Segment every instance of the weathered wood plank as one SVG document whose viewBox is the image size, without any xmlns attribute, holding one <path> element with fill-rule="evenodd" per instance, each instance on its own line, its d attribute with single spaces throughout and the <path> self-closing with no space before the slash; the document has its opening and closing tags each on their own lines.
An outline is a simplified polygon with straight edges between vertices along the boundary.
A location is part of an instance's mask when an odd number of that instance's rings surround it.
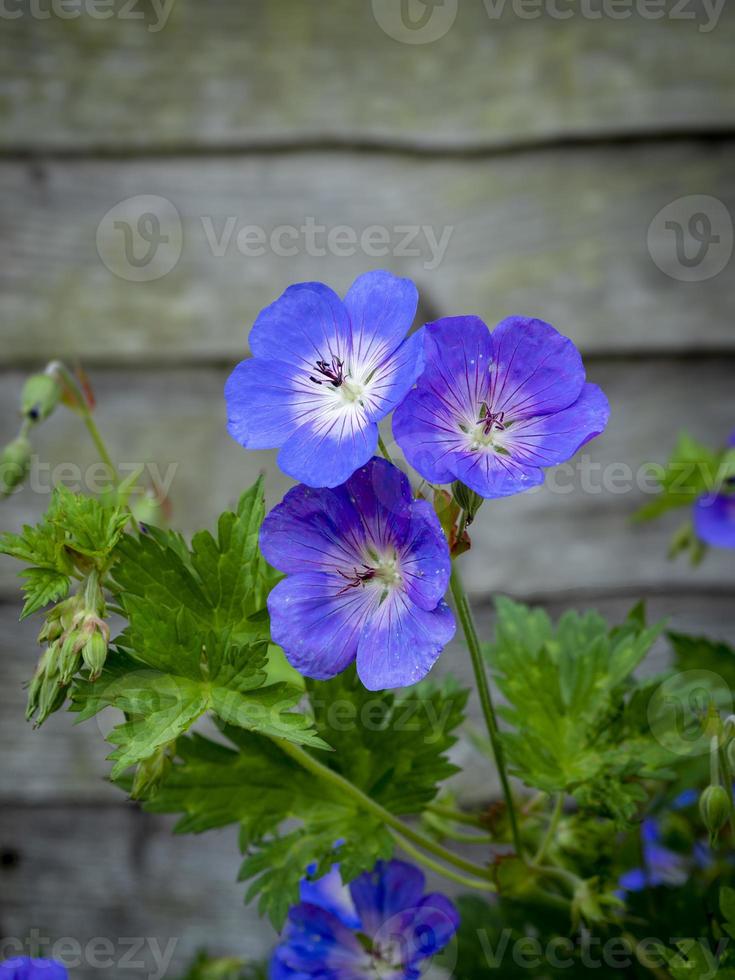
<svg viewBox="0 0 735 980">
<path fill-rule="evenodd" d="M 730 64 L 735 22 L 731 5 L 707 5 L 701 0 L 682 5 L 667 0 L 647 17 L 642 3 L 616 4 L 611 16 L 600 2 L 585 5 L 556 3 L 557 19 L 550 4 L 451 1 L 434 10 L 425 33 L 405 29 L 395 0 L 341 0 L 327 4 L 312 0 L 283 0 L 274 6 L 262 0 L 219 0 L 204 5 L 192 0 L 103 4 L 87 0 L 66 16 L 32 17 L 33 5 L 10 5 L 3 26 L 0 65 L 0 144 L 4 147 L 119 150 L 294 143 L 325 140 L 370 141 L 439 148 L 502 144 L 549 137 L 714 128 L 732 125 L 735 106 Z M 424 7 L 416 3 L 410 15 L 419 21 Z"/>
<path fill-rule="evenodd" d="M 670 533 L 686 515 L 672 514 L 668 520 L 633 528 L 629 516 L 647 497 L 640 470 L 647 461 L 667 458 L 679 429 L 685 427 L 708 443 L 724 442 L 732 429 L 732 361 L 711 359 L 697 362 L 658 360 L 642 363 L 615 361 L 596 364 L 589 377 L 602 385 L 613 404 L 609 430 L 583 450 L 572 469 L 550 470 L 553 481 L 545 489 L 486 504 L 472 529 L 475 546 L 466 559 L 468 581 L 480 598 L 499 590 L 521 595 L 554 594 L 584 586 L 594 590 L 663 590 L 689 583 L 699 588 L 716 587 L 731 579 L 732 555 L 726 551 L 715 552 L 694 572 L 684 561 L 668 562 L 665 557 Z M 245 452 L 226 435 L 222 387 L 228 370 L 92 371 L 99 402 L 98 421 L 118 461 L 128 471 L 143 464 L 162 481 L 171 480 L 172 522 L 187 532 L 212 525 L 218 513 L 232 504 L 262 469 L 266 472 L 269 503 L 276 503 L 291 483 L 277 468 L 273 452 Z M 38 518 L 47 505 L 53 477 L 93 489 L 100 476 L 91 442 L 77 417 L 61 410 L 36 432 L 35 449 L 38 456 L 29 486 L 0 505 L 0 526 L 10 529 Z M 5 375 L 0 390 L 0 445 L 14 434 L 16 402 L 23 376 L 12 372 Z M 0 560 L 0 593 L 17 596 L 14 562 Z"/>
<path fill-rule="evenodd" d="M 196 951 L 206 947 L 214 954 L 259 958 L 266 957 L 276 937 L 268 923 L 259 919 L 255 907 L 243 905 L 244 886 L 236 882 L 239 855 L 235 831 L 231 828 L 199 837 L 172 837 L 170 819 L 147 816 L 130 805 L 99 807 L 3 807 L 0 825 L 0 847 L 6 859 L 0 867 L 0 931 L 6 951 L 10 942 L 27 942 L 40 935 L 48 939 L 47 949 L 66 959 L 75 980 L 92 980 L 96 977 L 133 975 L 156 980 L 181 976 Z"/>
<path fill-rule="evenodd" d="M 321 154 L 187 160 L 8 163 L 0 165 L 0 206 L 6 233 L 0 249 L 0 285 L 5 295 L 1 363 L 35 360 L 40 352 L 118 365 L 121 361 L 196 362 L 237 358 L 245 348 L 247 332 L 257 313 L 292 282 L 318 279 L 344 292 L 355 276 L 369 268 L 384 267 L 415 278 L 424 300 L 423 316 L 479 312 L 491 323 L 511 313 L 525 312 L 547 318 L 589 352 L 733 349 L 735 340 L 730 320 L 734 283 L 726 270 L 702 282 L 684 282 L 663 273 L 646 247 L 649 224 L 664 205 L 694 193 L 715 196 L 735 215 L 735 141 L 714 147 L 692 143 L 558 151 L 489 160 L 418 161 L 407 157 Z M 677 264 L 676 232 L 662 229 L 657 240 L 672 276 L 692 272 Z M 712 244 L 706 261 L 727 260 L 732 242 L 732 221 L 724 210 L 720 244 Z M 673 217 L 688 225 L 690 214 L 677 212 Z M 161 278 L 143 282 L 130 279 L 154 274 Z M 689 256 L 700 247 L 691 241 Z"/>
</svg>

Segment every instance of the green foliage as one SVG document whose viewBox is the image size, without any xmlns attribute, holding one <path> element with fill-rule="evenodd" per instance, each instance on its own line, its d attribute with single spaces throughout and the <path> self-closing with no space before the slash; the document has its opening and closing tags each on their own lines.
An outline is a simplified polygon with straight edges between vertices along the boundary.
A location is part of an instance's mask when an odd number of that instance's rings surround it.
<svg viewBox="0 0 735 980">
<path fill-rule="evenodd" d="M 729 939 L 735 938 L 735 891 L 727 886 L 720 889 L 720 910 L 723 920 L 721 927 L 729 938 L 719 944 L 711 943 L 708 938 L 684 939 L 676 941 L 676 952 L 660 945 L 657 950 L 662 957 L 673 980 L 735 980 L 735 955 L 728 947 Z"/>
<path fill-rule="evenodd" d="M 719 676 L 730 690 L 735 691 L 735 650 L 726 643 L 675 632 L 668 632 L 667 636 L 673 648 L 675 668 L 680 671 L 709 671 Z"/>
<path fill-rule="evenodd" d="M 200 951 L 181 980 L 267 980 L 267 963 L 247 963 L 238 957 L 209 957 L 206 951 Z"/>
<path fill-rule="evenodd" d="M 669 777 L 667 753 L 648 733 L 644 712 L 638 711 L 632 674 L 660 632 L 660 627 L 644 628 L 638 608 L 622 626 L 611 630 L 598 613 L 565 613 L 555 628 L 545 613 L 502 598 L 497 603 L 496 642 L 484 648 L 500 688 L 510 705 L 501 712 L 512 729 L 503 735 L 512 771 L 528 785 L 551 793 L 565 791 L 573 794 L 582 806 L 624 822 L 634 816 L 637 806 L 647 796 L 638 783 L 639 779 Z"/>
<path fill-rule="evenodd" d="M 335 860 L 337 842 L 344 840 L 338 856 L 345 881 L 372 867 L 377 859 L 391 855 L 392 839 L 380 822 L 363 812 L 340 791 L 315 778 L 270 740 L 230 727 L 224 730 L 234 747 L 225 746 L 197 735 L 179 740 L 178 760 L 146 808 L 154 812 L 184 812 L 176 832 L 197 832 L 234 823 L 241 825 L 241 847 L 247 854 L 240 878 L 254 878 L 246 899 L 258 896 L 261 914 L 268 914 L 276 927 L 281 928 L 290 905 L 298 901 L 298 885 L 308 865 L 317 865 L 316 876 L 325 873 Z M 297 820 L 300 826 L 281 834 L 282 823 Z"/>
<path fill-rule="evenodd" d="M 114 578 L 128 623 L 99 680 L 78 683 L 73 693 L 73 707 L 84 721 L 108 706 L 124 711 L 127 721 L 113 729 L 108 738 L 117 748 L 109 758 L 115 763 L 111 777 L 118 778 L 128 767 L 146 760 L 185 733 L 198 718 L 210 711 L 225 723 L 327 749 L 304 716 L 292 710 L 301 698 L 302 688 L 268 681 L 268 619 L 262 612 L 273 575 L 258 551 L 258 532 L 265 511 L 261 480 L 241 497 L 236 513 L 225 513 L 220 518 L 217 538 L 204 531 L 194 536 L 190 550 L 180 535 L 159 530 L 126 538 L 118 547 Z"/>
<path fill-rule="evenodd" d="M 458 770 L 448 761 L 446 753 L 456 741 L 455 733 L 464 716 L 468 693 L 449 679 L 440 686 L 426 681 L 397 695 L 390 692 L 370 692 L 363 687 L 353 665 L 331 681 L 306 681 L 318 733 L 335 749 L 335 753 L 326 760 L 334 769 L 392 812 L 404 814 L 419 813 L 437 794 L 439 784 Z"/>
<path fill-rule="evenodd" d="M 655 519 L 671 510 L 692 504 L 699 496 L 721 490 L 725 481 L 735 475 L 735 450 L 728 449 L 717 452 L 698 442 L 687 434 L 682 432 L 671 457 L 662 472 L 656 471 L 660 485 L 661 493 L 637 512 L 636 519 L 641 521 Z"/>
<path fill-rule="evenodd" d="M 153 811 L 184 812 L 176 830 L 195 833 L 232 823 L 240 824 L 242 849 L 247 852 L 240 878 L 253 880 L 246 899 L 258 897 L 260 910 L 280 928 L 290 907 L 298 898 L 298 884 L 308 866 L 313 867 L 315 877 L 324 874 L 338 857 L 343 880 L 349 881 L 393 852 L 393 840 L 382 823 L 333 784 L 313 776 L 271 741 L 228 725 L 224 730 L 235 747 L 227 747 L 196 735 L 178 742 L 178 759 L 147 806 Z M 378 803 L 397 814 L 418 813 L 438 792 L 438 783 L 457 770 L 445 758 L 463 714 L 467 694 L 450 683 L 441 688 L 426 683 L 401 696 L 364 690 L 353 668 L 330 682 L 307 682 L 316 733 L 337 750 L 319 759 Z"/>
</svg>

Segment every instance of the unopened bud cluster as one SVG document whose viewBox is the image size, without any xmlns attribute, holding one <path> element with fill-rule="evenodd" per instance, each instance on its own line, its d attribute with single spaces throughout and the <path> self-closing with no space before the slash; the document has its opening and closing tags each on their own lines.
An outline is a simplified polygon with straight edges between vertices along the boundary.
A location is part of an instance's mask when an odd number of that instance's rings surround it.
<svg viewBox="0 0 735 980">
<path fill-rule="evenodd" d="M 90 680 L 97 679 L 104 666 L 109 646 L 110 630 L 104 619 L 104 600 L 93 572 L 79 593 L 54 606 L 47 616 L 39 636 L 39 642 L 49 644 L 40 659 L 29 689 L 26 717 L 30 719 L 35 715 L 38 726 L 63 703 L 66 688 L 80 669 L 86 668 Z"/>
</svg>

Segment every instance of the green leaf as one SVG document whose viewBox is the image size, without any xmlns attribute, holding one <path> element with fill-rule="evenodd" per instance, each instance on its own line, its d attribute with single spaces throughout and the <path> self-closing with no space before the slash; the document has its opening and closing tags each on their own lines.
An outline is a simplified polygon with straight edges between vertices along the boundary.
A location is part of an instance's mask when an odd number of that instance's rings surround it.
<svg viewBox="0 0 735 980">
<path fill-rule="evenodd" d="M 222 654 L 212 633 L 205 645 L 189 650 L 182 641 L 176 649 L 181 652 L 181 671 L 169 672 L 142 667 L 136 658 L 121 652 L 109 657 L 102 675 L 96 681 L 79 681 L 72 692 L 72 710 L 80 712 L 80 721 L 87 720 L 105 707 L 114 707 L 126 714 L 128 720 L 112 729 L 107 738 L 117 748 L 108 758 L 115 763 L 111 775 L 115 780 L 129 767 L 149 758 L 156 750 L 182 736 L 198 718 L 210 710 L 224 722 L 264 734 L 323 749 L 329 748 L 311 728 L 309 719 L 293 710 L 302 696 L 301 690 L 284 684 L 266 685 L 267 643 L 261 642 L 245 647 L 228 647 Z"/>
<path fill-rule="evenodd" d="M 643 521 L 658 518 L 670 510 L 689 505 L 702 495 L 722 488 L 726 480 L 735 474 L 735 451 L 731 449 L 717 452 L 695 440 L 686 433 L 682 433 L 671 457 L 659 477 L 661 493 L 653 500 L 639 509 L 635 516 L 636 520 Z"/>
<path fill-rule="evenodd" d="M 322 749 L 329 749 L 305 716 L 293 710 L 303 695 L 302 687 L 272 681 L 269 672 L 269 622 L 263 606 L 276 577 L 258 551 L 258 532 L 265 512 L 262 478 L 242 496 L 236 512 L 220 516 L 217 539 L 207 532 L 195 534 L 190 550 L 181 535 L 156 529 L 137 536 L 128 535 L 118 546 L 113 574 L 129 625 L 117 640 L 118 656 L 108 658 L 108 668 L 95 683 L 79 683 L 73 694 L 73 707 L 85 720 L 110 705 L 132 716 L 107 736 L 117 748 L 110 757 L 114 762 L 113 779 L 186 732 L 197 719 L 210 710 L 224 723 Z"/>
<path fill-rule="evenodd" d="M 456 772 L 457 768 L 447 760 L 447 752 L 456 741 L 455 732 L 463 720 L 468 694 L 448 678 L 441 686 L 428 682 L 417 685 L 398 695 L 388 692 L 372 692 L 364 688 L 353 665 L 331 681 L 306 681 L 317 731 L 336 751 L 322 760 L 389 810 L 403 814 L 419 813 L 438 793 L 440 783 Z"/>
<path fill-rule="evenodd" d="M 21 621 L 50 603 L 59 601 L 68 595 L 71 581 L 69 576 L 64 573 L 47 568 L 31 567 L 20 573 L 25 582 L 22 588 L 25 595 L 25 602 L 21 614 Z"/>
<path fill-rule="evenodd" d="M 512 771 L 529 785 L 550 793 L 562 791 L 573 793 L 581 804 L 622 821 L 631 818 L 644 795 L 636 779 L 668 777 L 668 755 L 648 732 L 644 716 L 631 708 L 632 675 L 659 634 L 662 627 L 644 628 L 639 608 L 620 626 L 612 630 L 598 614 L 565 612 L 555 628 L 545 613 L 501 598 L 497 602 L 496 641 L 484 649 L 508 706 L 500 712 L 512 730 L 502 733 Z"/>
<path fill-rule="evenodd" d="M 673 648 L 675 667 L 680 671 L 708 671 L 720 676 L 729 690 L 735 690 L 735 650 L 726 643 L 676 632 L 668 632 L 667 636 Z"/>
<path fill-rule="evenodd" d="M 393 848 L 391 836 L 382 825 L 338 791 L 307 772 L 269 740 L 229 726 L 224 730 L 235 747 L 229 747 L 196 735 L 179 740 L 178 749 L 180 760 L 173 766 L 156 795 L 145 806 L 153 812 L 184 812 L 176 832 L 196 832 L 233 823 L 241 825 L 240 843 L 247 855 L 239 877 L 253 880 L 247 895 L 248 900 L 258 896 L 260 912 L 269 916 L 277 928 L 281 928 L 289 907 L 298 901 L 298 885 L 308 866 L 315 866 L 314 876 L 324 874 L 337 859 L 345 882 L 372 868 L 379 857 L 389 857 Z M 282 825 L 288 821 L 288 832 L 282 833 Z"/>
<path fill-rule="evenodd" d="M 94 497 L 73 493 L 61 484 L 55 488 L 51 504 L 46 516 L 46 521 L 63 532 L 66 548 L 92 559 L 106 559 L 119 541 L 130 518 L 129 513 L 124 509 L 104 503 Z"/>
</svg>

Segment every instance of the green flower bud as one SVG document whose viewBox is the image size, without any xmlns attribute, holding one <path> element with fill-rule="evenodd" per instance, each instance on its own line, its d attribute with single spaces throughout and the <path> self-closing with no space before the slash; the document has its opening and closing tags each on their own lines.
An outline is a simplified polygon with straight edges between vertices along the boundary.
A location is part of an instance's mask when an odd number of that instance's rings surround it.
<svg viewBox="0 0 735 980">
<path fill-rule="evenodd" d="M 85 637 L 78 631 L 74 630 L 66 633 L 61 644 L 58 661 L 60 678 L 60 683 L 64 685 L 68 685 L 77 671 L 79 666 L 80 658 L 80 651 L 85 641 Z"/>
<path fill-rule="evenodd" d="M 136 770 L 131 791 L 131 798 L 136 800 L 150 798 L 155 792 L 171 767 L 172 755 L 172 750 L 176 743 L 174 739 L 171 743 L 159 747 L 147 758 L 140 762 Z"/>
<path fill-rule="evenodd" d="M 484 502 L 484 498 L 472 490 L 460 481 L 455 481 L 452 485 L 452 493 L 455 501 L 467 514 L 467 525 L 471 524 L 480 508 Z"/>
<path fill-rule="evenodd" d="M 85 665 L 90 670 L 90 680 L 95 680 L 100 676 L 106 660 L 108 648 L 108 644 L 102 632 L 95 630 L 89 637 L 82 648 L 82 658 Z"/>
<path fill-rule="evenodd" d="M 720 831 L 729 818 L 732 810 L 732 800 L 729 792 L 723 787 L 719 785 L 710 785 L 703 792 L 700 798 L 699 807 L 702 820 L 710 835 L 710 840 L 714 843 Z"/>
<path fill-rule="evenodd" d="M 7 496 L 24 481 L 30 468 L 32 446 L 25 436 L 21 435 L 14 440 L 7 444 L 0 455 L 0 496 Z"/>
<path fill-rule="evenodd" d="M 37 374 L 29 377 L 24 386 L 21 397 L 21 410 L 24 416 L 33 423 L 41 422 L 50 416 L 60 401 L 62 390 L 57 380 L 50 374 Z"/>
</svg>

